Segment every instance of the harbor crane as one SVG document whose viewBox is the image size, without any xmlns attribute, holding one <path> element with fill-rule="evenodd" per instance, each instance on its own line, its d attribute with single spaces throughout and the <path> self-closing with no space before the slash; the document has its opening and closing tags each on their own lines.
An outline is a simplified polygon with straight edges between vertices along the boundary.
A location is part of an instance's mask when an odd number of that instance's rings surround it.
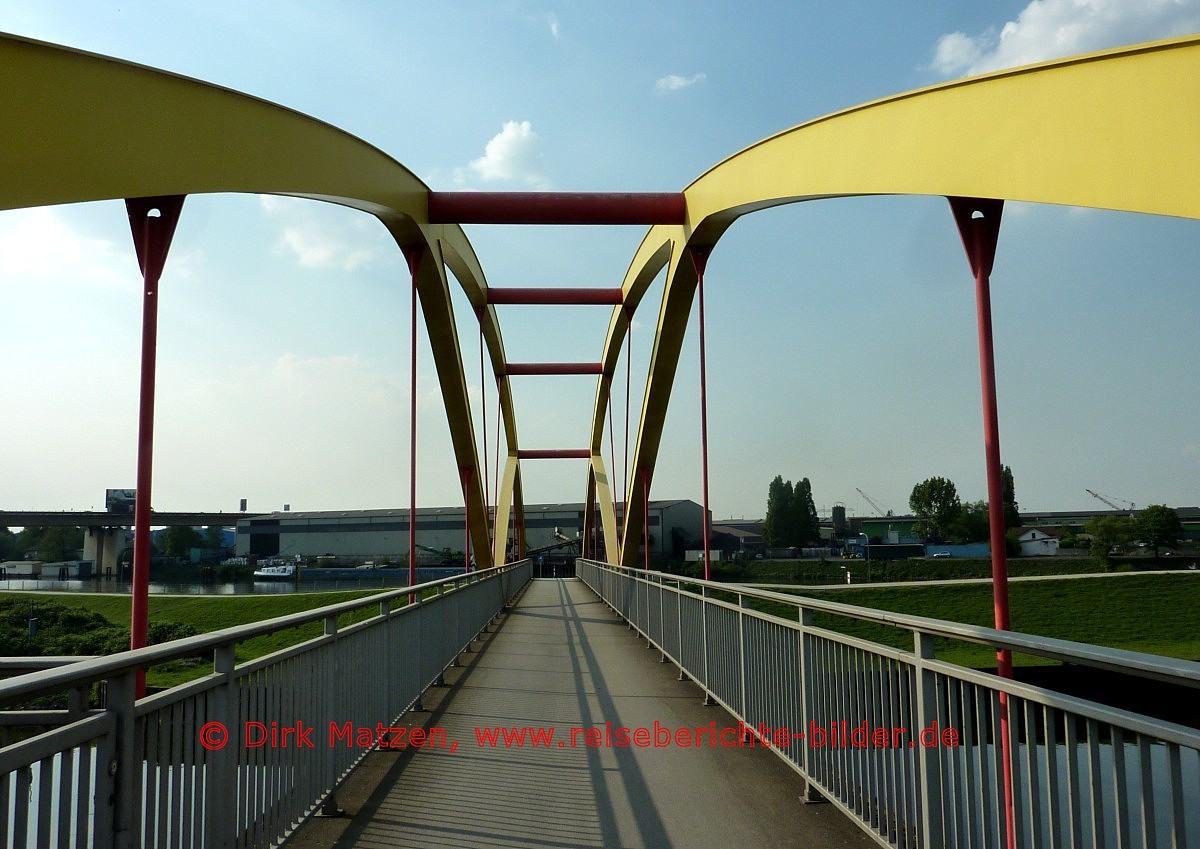
<svg viewBox="0 0 1200 849">
<path fill-rule="evenodd" d="M 878 514 L 881 517 L 890 517 L 894 515 L 892 509 L 885 510 L 873 499 L 862 490 L 856 487 L 857 492 L 863 497 Z"/>
<path fill-rule="evenodd" d="M 1111 497 L 1107 497 L 1092 490 L 1084 488 L 1087 493 L 1112 508 L 1121 511 L 1127 510 L 1132 513 L 1136 508 L 1136 504 L 1130 501 L 1122 499 L 1115 499 Z"/>
</svg>

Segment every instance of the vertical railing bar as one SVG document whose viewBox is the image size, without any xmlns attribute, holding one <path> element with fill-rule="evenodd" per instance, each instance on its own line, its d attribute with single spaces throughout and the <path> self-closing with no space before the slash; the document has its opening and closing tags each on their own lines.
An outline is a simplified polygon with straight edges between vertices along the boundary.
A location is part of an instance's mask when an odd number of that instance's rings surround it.
<svg viewBox="0 0 1200 849">
<path fill-rule="evenodd" d="M 1000 725 L 996 705 L 998 694 L 990 689 L 974 686 L 977 725 L 981 736 L 980 789 L 985 810 L 993 812 L 994 816 L 984 816 L 982 842 L 985 847 L 999 847 L 999 835 L 1004 827 L 1004 816 L 1001 785 L 995 782 L 994 778 L 998 773 L 1000 757 Z M 990 738 L 991 746 L 986 743 Z"/>
<path fill-rule="evenodd" d="M 1141 790 L 1142 846 L 1146 849 L 1154 849 L 1157 845 L 1157 826 L 1155 818 L 1155 804 L 1154 796 L 1155 784 L 1152 768 L 1152 753 L 1150 739 L 1145 734 L 1137 734 L 1138 754 Z"/>
<path fill-rule="evenodd" d="M 183 741 L 183 750 L 181 754 L 183 777 L 182 791 L 181 834 L 186 845 L 197 846 L 197 836 L 195 832 L 195 822 L 193 814 L 196 807 L 196 747 L 198 743 L 198 729 L 196 719 L 196 697 L 190 697 L 184 701 L 183 714 L 183 724 L 186 730 Z"/>
<path fill-rule="evenodd" d="M 1179 744 L 1169 743 L 1167 747 L 1167 775 L 1166 786 L 1170 788 L 1172 817 L 1171 832 L 1171 849 L 1181 849 L 1186 846 L 1186 812 L 1184 806 L 1184 786 Z"/>
<path fill-rule="evenodd" d="M 37 810 L 37 839 L 39 845 L 48 845 L 50 829 L 52 818 L 52 807 L 50 800 L 52 793 L 53 765 L 53 756 L 38 761 L 38 796 L 39 800 Z"/>
<path fill-rule="evenodd" d="M 261 748 L 251 748 L 247 745 L 240 745 L 235 748 L 237 764 L 236 774 L 239 787 L 239 795 L 238 810 L 240 815 L 237 831 L 238 845 L 253 845 L 255 800 L 254 783 L 255 766 L 261 755 Z M 239 679 L 236 690 L 239 704 L 238 729 L 246 728 L 248 722 L 258 722 L 261 718 L 256 708 L 257 688 L 254 684 L 256 672 Z"/>
<path fill-rule="evenodd" d="M 56 788 L 57 802 L 56 831 L 57 835 L 56 844 L 60 847 L 68 847 L 73 844 L 71 830 L 74 817 L 73 814 L 81 794 L 77 792 L 74 766 L 76 755 L 79 750 L 77 747 L 62 751 L 58 761 Z M 0 828 L 7 829 L 7 818 L 0 818 Z"/>
<path fill-rule="evenodd" d="M 1070 849 L 1082 849 L 1083 845 L 1082 826 L 1083 804 L 1080 775 L 1080 765 L 1079 760 L 1083 753 L 1079 745 L 1078 730 L 1075 717 L 1064 711 L 1063 715 L 1065 724 L 1065 755 L 1067 759 L 1067 799 L 1070 824 Z"/>
<path fill-rule="evenodd" d="M 138 761 L 145 764 L 145 768 L 151 780 L 146 783 L 141 799 L 135 805 L 139 812 L 147 848 L 157 845 L 160 783 L 153 771 L 160 759 L 159 750 L 159 736 L 161 732 L 161 720 L 159 711 L 154 711 L 144 718 L 138 746 Z"/>
<path fill-rule="evenodd" d="M 1089 787 L 1089 808 L 1092 824 L 1092 845 L 1105 846 L 1105 828 L 1102 790 L 1103 786 L 1102 765 L 1100 761 L 1099 724 L 1094 720 L 1088 719 L 1086 723 L 1088 765 L 1090 782 Z"/>
<path fill-rule="evenodd" d="M 745 623 L 745 617 L 744 610 L 747 604 L 744 593 L 738 592 L 737 597 L 738 606 L 737 637 L 737 651 L 740 679 L 740 700 L 737 707 L 737 712 L 740 716 L 745 717 L 747 696 L 746 689 L 746 651 L 744 631 Z"/>
<path fill-rule="evenodd" d="M 1113 762 L 1112 772 L 1113 778 L 1113 801 L 1116 838 L 1119 849 L 1130 849 L 1130 821 L 1131 813 L 1126 770 L 1125 737 L 1123 730 L 1115 726 L 1109 726 L 1109 736 Z M 1103 807 L 1103 795 L 1100 807 Z"/>
<path fill-rule="evenodd" d="M 799 710 L 796 724 L 790 727 L 800 728 L 804 721 L 812 719 L 814 715 L 811 706 L 812 699 L 810 677 L 810 668 L 811 662 L 809 646 L 810 638 L 808 630 L 812 624 L 812 611 L 801 603 L 797 605 L 798 630 L 798 644 L 797 659 L 799 694 Z M 812 747 L 808 728 L 804 726 L 805 741 L 800 750 L 800 765 L 806 781 L 805 798 L 810 801 L 814 800 L 814 791 L 812 787 L 813 767 L 811 755 Z"/>
<path fill-rule="evenodd" d="M 1001 719 L 1008 723 L 1010 756 L 1012 765 L 1013 813 L 1014 845 L 1031 845 L 1025 839 L 1025 821 L 1031 808 L 1038 803 L 1031 797 L 1029 781 L 1022 781 L 1020 769 L 1021 763 L 1020 753 L 1021 741 L 1025 740 L 1025 762 L 1028 766 L 1028 759 L 1032 746 L 1029 739 L 1031 723 L 1026 722 L 1026 709 L 1028 705 L 1025 699 L 1018 699 L 1010 692 L 1007 699 L 1000 700 Z M 997 759 L 996 781 L 1003 787 L 1004 777 L 1004 767 L 1003 760 Z M 1003 841 L 1003 829 L 1001 829 L 1001 841 Z"/>
<path fill-rule="evenodd" d="M 940 763 L 931 750 L 917 746 L 921 775 L 921 816 L 920 843 L 929 849 L 943 846 L 944 818 L 941 800 L 941 782 Z M 923 728 L 936 715 L 937 685 L 934 673 L 926 667 L 924 661 L 935 658 L 934 642 L 932 636 L 914 630 L 914 649 L 917 665 L 917 728 Z"/>
<path fill-rule="evenodd" d="M 170 831 L 174 836 L 174 840 L 168 839 L 177 846 L 181 842 L 183 831 L 183 811 L 186 805 L 183 795 L 183 776 L 185 768 L 183 754 L 184 702 L 177 702 L 172 708 L 172 721 L 171 756 L 172 787 L 170 817 Z"/>
<path fill-rule="evenodd" d="M 1016 809 L 1021 821 L 1027 823 L 1029 836 L 1028 846 L 1032 849 L 1041 846 L 1043 842 L 1038 814 L 1042 797 L 1038 773 L 1037 716 L 1040 706 L 1030 700 L 1023 700 L 1024 735 L 1026 748 L 1025 761 L 1027 780 L 1024 805 Z M 1019 824 L 1018 829 L 1019 836 L 1025 833 Z"/>
<path fill-rule="evenodd" d="M 109 840 L 112 834 L 111 823 L 106 831 L 101 830 L 101 814 L 96 795 L 99 784 L 99 750 L 104 740 L 110 738 L 110 734 L 103 734 L 78 748 L 75 769 L 77 775 L 72 827 L 73 847 L 88 847 L 100 840 Z M 0 783 L 0 798 L 7 804 L 7 782 Z M 0 807 L 0 822 L 7 822 L 7 813 Z"/>
<path fill-rule="evenodd" d="M 886 778 L 887 786 L 886 833 L 892 843 L 899 846 L 904 845 L 901 841 L 898 815 L 903 793 L 901 785 L 901 759 L 907 757 L 903 750 L 897 746 L 892 746 L 887 750 L 888 762 Z M 889 728 L 900 727 L 898 696 L 898 663 L 889 659 L 885 661 L 884 672 L 886 683 L 886 713 L 887 719 L 885 725 Z M 900 743 L 906 747 L 907 740 Z"/>
<path fill-rule="evenodd" d="M 965 786 L 966 762 L 971 742 L 966 736 L 968 730 L 962 720 L 962 682 L 951 678 L 947 682 L 947 712 L 948 722 L 960 732 L 962 744 L 944 761 L 943 787 L 956 791 L 948 793 L 945 803 L 947 814 L 945 818 L 947 844 L 956 846 L 969 844 L 969 824 L 963 802 L 963 795 L 959 790 Z"/>
<path fill-rule="evenodd" d="M 1049 824 L 1049 844 L 1052 849 L 1060 849 L 1064 845 L 1062 824 L 1060 818 L 1064 807 L 1060 787 L 1064 787 L 1069 797 L 1070 789 L 1070 782 L 1060 782 L 1058 762 L 1059 758 L 1057 735 L 1057 719 L 1059 711 L 1044 705 L 1043 710 L 1043 727 L 1046 755 L 1046 764 L 1044 773 L 1047 788 L 1046 801 L 1047 820 Z M 1071 721 L 1065 717 L 1067 725 Z M 1069 800 L 1067 810 L 1070 810 Z"/>
<path fill-rule="evenodd" d="M 15 820 L 13 830 L 14 836 L 13 847 L 24 847 L 28 844 L 29 808 L 18 804 L 15 808 Z M 32 766 L 22 766 L 16 772 L 16 799 L 21 800 L 29 797 L 32 785 Z"/>
</svg>

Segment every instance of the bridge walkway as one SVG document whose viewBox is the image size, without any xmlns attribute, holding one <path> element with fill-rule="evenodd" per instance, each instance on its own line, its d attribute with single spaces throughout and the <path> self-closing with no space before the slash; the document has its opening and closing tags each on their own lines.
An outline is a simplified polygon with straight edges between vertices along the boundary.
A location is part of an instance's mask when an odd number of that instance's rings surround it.
<svg viewBox="0 0 1200 849">
<path fill-rule="evenodd" d="M 534 579 L 519 601 L 448 684 L 433 712 L 413 715 L 415 724 L 444 729 L 451 749 L 426 748 L 374 755 L 338 794 L 348 817 L 313 819 L 288 842 L 288 847 L 487 847 L 677 849 L 704 847 L 864 847 L 877 845 L 832 806 L 802 804 L 803 782 L 773 754 L 760 748 L 587 747 L 580 738 L 570 747 L 570 727 L 681 728 L 728 728 L 736 724 L 722 708 L 703 705 L 699 688 L 683 680 L 578 579 Z M 555 728 L 555 744 L 549 747 L 479 747 L 476 728 Z"/>
</svg>

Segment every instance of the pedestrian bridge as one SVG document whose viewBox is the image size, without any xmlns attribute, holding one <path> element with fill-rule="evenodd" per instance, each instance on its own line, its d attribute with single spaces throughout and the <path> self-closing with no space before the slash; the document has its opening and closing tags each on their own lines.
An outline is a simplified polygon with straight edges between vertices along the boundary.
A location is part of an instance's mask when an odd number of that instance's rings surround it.
<svg viewBox="0 0 1200 849">
<path fill-rule="evenodd" d="M 0 210 L 124 198 L 142 274 L 143 330 L 131 651 L 105 658 L 49 664 L 0 683 L 3 724 L 22 730 L 0 752 L 0 821 L 8 846 L 264 847 L 286 839 L 317 845 L 589 846 L 846 845 L 856 839 L 897 847 L 1092 846 L 1180 847 L 1200 844 L 1200 731 L 1014 681 L 1006 668 L 1011 652 L 1200 688 L 1200 665 L 1011 633 L 1007 626 L 1002 482 L 988 284 L 1005 198 L 1199 219 L 1200 36 L 1005 71 L 888 98 L 799 125 L 729 157 L 677 194 L 519 195 L 434 192 L 388 154 L 332 126 L 252 97 L 144 67 L 0 34 L 4 121 L 0 128 Z M 709 533 L 703 286 L 706 260 L 736 219 L 771 206 L 855 195 L 944 195 L 962 237 L 976 289 L 997 630 L 927 620 L 650 572 L 649 494 L 693 299 L 699 311 L 704 547 Z M 405 256 L 412 283 L 410 509 L 416 510 L 416 325 L 425 322 L 466 507 L 464 547 L 481 571 L 307 613 L 145 648 L 159 283 L 186 195 L 209 192 L 275 193 L 336 203 L 376 216 Z M 462 224 L 648 224 L 619 287 L 527 289 L 490 286 Z M 583 553 L 577 580 L 533 582 L 525 555 L 521 460 L 586 460 Z M 597 363 L 511 363 L 505 354 L 496 305 L 608 304 L 612 311 Z M 591 374 L 597 381 L 591 428 L 575 448 L 529 448 L 518 441 L 510 376 Z M 618 464 L 611 401 L 623 347 L 627 400 L 632 319 L 656 278 L 664 279 L 640 418 Z M 481 386 L 496 382 L 495 475 L 490 481 L 486 407 L 477 432 L 450 285 L 460 286 L 479 322 Z M 209 653 L 213 671 L 183 686 L 141 697 L 140 669 Z M 238 647 L 255 637 L 314 623 L 324 632 L 270 656 L 238 661 Z M 998 651 L 1000 676 L 955 665 L 937 655 L 944 640 L 978 643 Z M 445 696 L 402 752 L 379 748 L 387 728 L 408 728 L 437 693 Z M 847 633 L 841 623 L 879 625 L 906 635 L 900 648 Z M 475 730 L 540 736 L 538 746 L 479 742 Z M 362 799 L 351 817 L 335 816 L 354 785 Z M 416 568 L 416 522 L 410 522 L 408 564 Z"/>
<path fill-rule="evenodd" d="M 356 601 L 106 657 L 23 674 L 0 683 L 0 702 L 9 706 L 60 693 L 65 706 L 3 713 L 8 732 L 27 725 L 39 733 L 0 749 L 0 820 L 13 847 L 132 847 L 407 846 L 683 847 L 745 845 L 940 847 L 1007 845 L 1004 774 L 1011 773 L 1013 845 L 1183 847 L 1200 842 L 1200 731 L 938 660 L 938 648 L 951 639 L 1200 688 L 1200 664 L 884 612 L 581 560 L 577 578 L 532 580 L 528 560 L 421 586 Z M 185 685 L 135 700 L 136 669 L 211 651 L 213 671 Z M 238 662 L 238 647 L 249 639 L 309 623 L 323 623 L 322 633 L 275 654 Z M 836 621 L 885 625 L 911 636 L 911 648 L 895 648 L 843 633 Z M 85 693 L 103 692 L 102 706 L 89 708 Z"/>
</svg>

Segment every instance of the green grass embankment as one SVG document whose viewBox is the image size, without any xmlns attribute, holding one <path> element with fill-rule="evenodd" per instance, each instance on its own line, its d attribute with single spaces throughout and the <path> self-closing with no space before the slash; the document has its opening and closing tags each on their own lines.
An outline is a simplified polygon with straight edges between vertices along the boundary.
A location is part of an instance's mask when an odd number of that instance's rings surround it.
<svg viewBox="0 0 1200 849">
<path fill-rule="evenodd" d="M 203 633 L 260 621 L 374 595 L 380 590 L 360 590 L 322 593 L 294 593 L 244 596 L 149 596 L 149 617 L 151 622 L 177 622 Z M 18 598 L 21 604 L 45 605 L 58 604 L 100 614 L 116 625 L 129 628 L 132 601 L 128 595 L 5 593 L 0 598 Z M 238 645 L 236 654 L 239 664 L 321 635 L 323 623 L 317 622 L 248 640 Z M 208 657 L 179 660 L 151 668 L 147 676 L 148 685 L 162 687 L 172 686 L 207 674 L 212 668 L 211 653 Z M 339 617 L 339 628 L 377 614 L 377 608 L 369 606 L 359 611 Z"/>
<path fill-rule="evenodd" d="M 1183 572 L 1169 575 L 1136 575 L 1011 583 L 1009 590 L 1012 631 L 1192 660 L 1200 660 L 1200 573 Z M 803 590 L 803 595 L 828 601 L 989 627 L 993 624 L 992 587 L 984 583 L 956 586 L 897 586 L 884 588 L 840 589 L 835 591 Z M 815 625 L 899 648 L 913 649 L 912 632 L 817 612 Z M 938 656 L 949 661 L 978 668 L 995 666 L 995 653 L 987 648 L 961 642 L 938 639 Z M 793 620 L 794 609 L 781 604 L 761 603 L 760 609 Z M 1021 666 L 1048 662 L 1034 656 L 1014 655 L 1014 661 Z"/>
</svg>

